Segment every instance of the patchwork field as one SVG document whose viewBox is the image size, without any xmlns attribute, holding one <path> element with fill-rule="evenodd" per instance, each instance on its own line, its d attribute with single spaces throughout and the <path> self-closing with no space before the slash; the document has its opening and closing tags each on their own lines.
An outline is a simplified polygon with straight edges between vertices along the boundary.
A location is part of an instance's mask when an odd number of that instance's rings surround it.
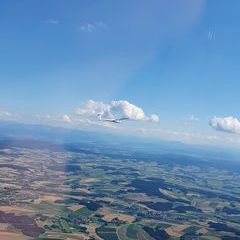
<svg viewBox="0 0 240 240">
<path fill-rule="evenodd" d="M 196 161 L 186 156 L 157 155 L 149 153 L 139 154 L 133 151 L 124 151 L 121 147 L 112 151 L 110 147 L 94 150 L 86 145 L 51 148 L 47 145 L 43 147 L 13 146 L 9 147 L 6 143 L 0 152 L 0 240 L 77 240 L 92 239 L 105 240 L 157 240 L 168 239 L 172 240 L 207 239 L 220 239 L 225 240 L 240 239 L 240 178 L 238 165 L 226 165 L 216 164 L 210 161 L 206 164 L 206 159 Z"/>
</svg>

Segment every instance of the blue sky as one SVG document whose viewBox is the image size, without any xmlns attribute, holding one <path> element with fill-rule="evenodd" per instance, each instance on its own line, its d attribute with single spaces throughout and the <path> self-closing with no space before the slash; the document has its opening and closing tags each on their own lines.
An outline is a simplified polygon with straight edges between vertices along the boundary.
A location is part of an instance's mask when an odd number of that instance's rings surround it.
<svg viewBox="0 0 240 240">
<path fill-rule="evenodd" d="M 90 99 L 111 105 L 111 100 L 125 100 L 143 109 L 146 116 L 144 120 L 155 114 L 159 116 L 159 122 L 141 121 L 120 125 L 128 131 L 139 134 L 143 133 L 150 136 L 194 142 L 210 142 L 221 144 L 239 143 L 240 122 L 238 121 L 239 105 L 240 70 L 239 66 L 240 54 L 239 1 L 215 0 L 208 1 L 200 0 L 172 0 L 124 0 L 120 1 L 102 0 L 43 0 L 39 1 L 23 0 L 13 0 L 0 3 L 0 108 L 0 116 L 3 120 L 12 119 L 29 122 L 49 120 L 59 122 L 60 116 L 68 115 L 70 120 L 77 119 L 76 110 Z M 90 122 L 85 127 L 92 128 L 93 116 L 78 116 L 83 123 L 86 119 Z M 215 116 L 219 117 L 210 126 L 209 121 Z M 199 135 L 200 140 L 192 136 Z"/>
</svg>

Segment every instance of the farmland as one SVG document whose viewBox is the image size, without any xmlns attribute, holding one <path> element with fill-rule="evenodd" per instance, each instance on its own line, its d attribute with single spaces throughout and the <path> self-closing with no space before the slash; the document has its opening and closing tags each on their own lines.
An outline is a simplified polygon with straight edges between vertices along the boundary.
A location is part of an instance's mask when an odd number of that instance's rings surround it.
<svg viewBox="0 0 240 240">
<path fill-rule="evenodd" d="M 240 188 L 239 165 L 230 165 L 226 166 L 222 163 L 215 164 L 210 161 L 208 165 L 205 160 L 193 161 L 183 155 L 179 156 L 144 154 L 140 155 L 133 151 L 125 151 L 124 148 L 112 149 L 111 147 L 94 150 L 81 144 L 76 147 L 64 147 L 50 148 L 47 144 L 38 148 L 20 144 L 10 145 L 4 144 L 0 151 L 0 192 L 0 238 L 4 240 L 49 240 L 58 239 L 81 240 L 85 239 L 112 240 L 153 240 L 170 239 L 174 240 L 195 239 L 240 239 Z"/>
</svg>

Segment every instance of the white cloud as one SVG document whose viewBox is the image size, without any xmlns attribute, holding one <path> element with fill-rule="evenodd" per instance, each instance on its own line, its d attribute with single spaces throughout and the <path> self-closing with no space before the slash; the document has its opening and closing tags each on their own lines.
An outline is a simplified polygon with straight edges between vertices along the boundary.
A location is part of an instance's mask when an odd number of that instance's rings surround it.
<svg viewBox="0 0 240 240">
<path fill-rule="evenodd" d="M 136 106 L 125 100 L 113 101 L 109 104 L 104 103 L 91 100 L 89 100 L 81 105 L 81 107 L 76 110 L 76 114 L 81 116 L 90 117 L 95 117 L 99 114 L 100 114 L 102 118 L 119 118 L 126 117 L 132 120 L 141 121 L 148 121 L 156 122 L 160 121 L 158 115 L 154 114 L 148 116 L 144 113 L 143 109 L 137 106 Z"/>
<path fill-rule="evenodd" d="M 35 118 L 40 121 L 49 121 L 55 119 L 55 117 L 53 117 L 53 116 L 49 114 L 45 115 L 36 114 L 36 115 L 32 117 Z"/>
<path fill-rule="evenodd" d="M 71 118 L 67 115 L 66 114 L 62 116 L 62 121 L 67 123 L 71 123 L 72 122 Z"/>
<path fill-rule="evenodd" d="M 111 102 L 109 114 L 113 116 L 114 117 L 127 117 L 133 120 L 145 120 L 146 117 L 143 110 L 140 108 L 132 104 L 127 101 L 119 100 L 121 101 L 113 101 Z"/>
<path fill-rule="evenodd" d="M 31 118 L 28 119 L 31 120 L 33 122 L 38 121 L 36 122 L 41 123 L 53 125 L 58 125 L 62 126 L 64 124 L 68 123 L 72 123 L 73 121 L 74 120 L 70 116 L 66 114 L 62 115 L 52 115 L 48 114 L 44 115 L 37 114 Z"/>
<path fill-rule="evenodd" d="M 186 121 L 193 122 L 201 121 L 200 120 L 200 119 L 192 114 L 186 117 Z"/>
<path fill-rule="evenodd" d="M 218 134 L 213 134 L 209 132 L 189 131 L 181 131 L 168 129 L 156 128 L 135 128 L 136 134 L 138 134 L 145 137 L 148 137 L 156 139 L 162 139 L 170 141 L 177 141 L 185 143 L 196 144 L 204 144 L 230 146 L 234 145 L 238 146 L 240 142 L 240 138 L 237 138 L 237 135 L 231 137 L 227 136 L 222 136 Z M 130 133 L 131 129 L 129 129 Z"/>
<path fill-rule="evenodd" d="M 240 120 L 231 116 L 227 117 L 215 117 L 211 120 L 210 121 L 210 126 L 214 128 L 215 130 L 227 132 L 231 133 L 240 134 Z"/>
<path fill-rule="evenodd" d="M 7 111 L 0 111 L 0 117 L 12 117 L 13 115 L 13 114 Z"/>
<path fill-rule="evenodd" d="M 190 115 L 188 115 L 188 116 L 184 118 L 184 123 L 183 121 L 184 125 L 186 125 L 188 126 L 194 123 L 196 123 L 200 121 L 200 119 L 194 115 L 192 114 Z"/>
<path fill-rule="evenodd" d="M 22 115 L 19 114 L 15 112 L 11 112 L 7 110 L 3 109 L 0 109 L 0 120 L 7 121 L 22 121 L 23 119 L 22 120 Z"/>
<path fill-rule="evenodd" d="M 150 115 L 149 120 L 153 122 L 159 122 L 159 116 L 155 114 L 151 114 L 153 115 Z"/>
<path fill-rule="evenodd" d="M 56 19 L 50 18 L 48 20 L 47 18 L 44 22 L 44 23 L 57 25 L 61 22 L 60 21 Z"/>
<path fill-rule="evenodd" d="M 98 29 L 103 29 L 103 30 L 108 28 L 108 26 L 104 23 L 100 21 L 99 22 L 89 23 L 85 23 L 80 26 L 80 30 L 91 33 L 97 30 Z"/>
<path fill-rule="evenodd" d="M 97 114 L 102 114 L 109 111 L 109 105 L 105 104 L 102 102 L 98 102 L 91 100 L 90 100 L 86 102 L 82 104 L 81 104 L 80 108 L 79 108 L 74 112 L 78 115 L 89 117 L 95 116 L 96 118 Z"/>
</svg>

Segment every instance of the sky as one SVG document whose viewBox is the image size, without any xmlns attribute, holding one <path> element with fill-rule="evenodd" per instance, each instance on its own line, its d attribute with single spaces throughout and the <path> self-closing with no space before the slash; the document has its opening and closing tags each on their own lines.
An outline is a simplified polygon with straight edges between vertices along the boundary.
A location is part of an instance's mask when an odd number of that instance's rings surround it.
<svg viewBox="0 0 240 240">
<path fill-rule="evenodd" d="M 240 54 L 239 1 L 215 0 L 123 0 L 119 1 L 105 0 L 21 0 L 0 1 L 0 120 L 6 120 L 55 125 L 60 125 L 66 127 L 126 133 L 147 137 L 194 143 L 213 144 L 240 147 L 240 110 L 239 106 L 240 70 L 239 66 Z M 113 124 L 102 120 L 123 117 L 130 119 L 119 124 Z M 101 121 L 96 115 L 101 115 Z"/>
</svg>

